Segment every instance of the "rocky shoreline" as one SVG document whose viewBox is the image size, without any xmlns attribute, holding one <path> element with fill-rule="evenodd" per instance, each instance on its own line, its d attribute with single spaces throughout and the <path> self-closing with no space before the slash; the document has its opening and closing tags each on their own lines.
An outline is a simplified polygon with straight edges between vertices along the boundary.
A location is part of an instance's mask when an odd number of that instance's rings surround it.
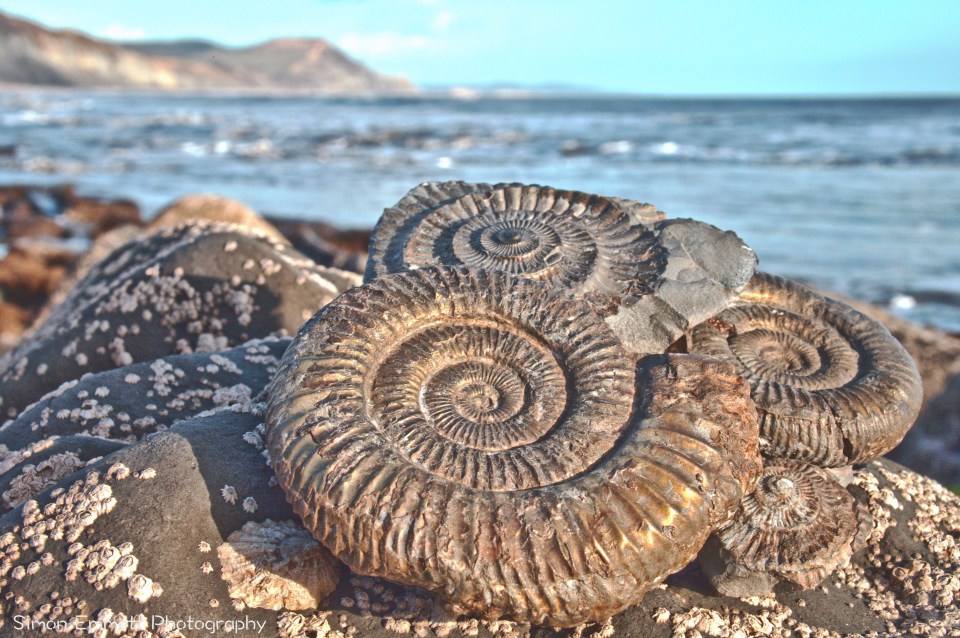
<svg viewBox="0 0 960 638">
<path fill-rule="evenodd" d="M 0 261 L 0 333 L 14 354 L 0 360 L 5 424 L 0 429 L 0 489 L 5 513 L 0 521 L 0 588 L 7 633 L 18 618 L 53 624 L 84 614 L 116 629 L 100 635 L 178 636 L 175 626 L 134 633 L 137 614 L 175 618 L 250 618 L 270 628 L 262 635 L 301 636 L 403 635 L 430 636 L 709 636 L 960 635 L 960 500 L 933 480 L 885 459 L 854 468 L 849 490 L 874 521 L 864 549 L 820 586 L 805 592 L 780 584 L 772 595 L 740 599 L 715 595 L 696 562 L 655 588 L 639 604 L 605 622 L 560 631 L 510 622 L 455 619 L 426 592 L 351 573 L 344 565 L 294 593 L 286 588 L 325 561 L 316 542 L 306 537 L 290 557 L 272 545 L 272 525 L 296 519 L 264 457 L 263 392 L 298 326 L 339 293 L 358 284 L 366 262 L 367 231 L 342 231 L 320 223 L 263 218 L 242 204 L 212 196 L 192 196 L 173 203 L 146 223 L 133 203 L 82 198 L 68 187 L 0 189 L 1 225 L 7 252 Z M 960 338 L 906 323 L 878 308 L 845 300 L 885 324 L 917 361 L 925 388 L 920 420 L 892 457 L 950 485 L 960 472 Z M 265 590 L 287 592 L 280 607 L 264 599 L 264 587 L 229 577 L 249 571 L 282 575 Z M 252 566 L 229 567 L 241 554 Z M 149 308 L 165 308 L 164 317 L 155 317 Z"/>
</svg>

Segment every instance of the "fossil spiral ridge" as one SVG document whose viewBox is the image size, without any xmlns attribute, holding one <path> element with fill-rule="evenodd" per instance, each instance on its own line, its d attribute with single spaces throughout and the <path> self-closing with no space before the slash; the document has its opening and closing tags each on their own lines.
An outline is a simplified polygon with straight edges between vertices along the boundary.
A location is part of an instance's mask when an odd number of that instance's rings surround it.
<svg viewBox="0 0 960 638">
<path fill-rule="evenodd" d="M 534 185 L 510 184 L 489 185 L 453 182 L 422 184 L 395 206 L 386 210 L 373 232 L 366 277 L 368 281 L 379 275 L 431 265 L 458 266 L 495 270 L 544 282 L 562 288 L 579 297 L 620 297 L 645 295 L 655 291 L 666 263 L 665 253 L 651 230 L 636 222 L 627 201 Z"/>
<path fill-rule="evenodd" d="M 871 526 L 869 514 L 827 471 L 804 462 L 775 458 L 767 463 L 753 491 L 744 498 L 735 516 L 711 538 L 701 557 L 706 573 L 721 594 L 738 596 L 767 594 L 778 580 L 789 581 L 805 589 L 814 587 L 837 568 L 845 565 L 865 541 L 865 534 Z"/>
<path fill-rule="evenodd" d="M 862 462 L 884 455 L 900 442 L 916 418 L 922 398 L 921 378 L 910 355 L 883 326 L 842 303 L 821 296 L 788 279 L 758 272 L 733 306 L 692 330 L 689 350 L 731 361 L 750 384 L 761 418 L 761 437 L 769 456 L 804 460 L 825 467 L 838 467 Z"/>
<path fill-rule="evenodd" d="M 425 268 L 382 277 L 343 294 L 304 326 L 287 351 L 269 393 L 266 416 L 268 448 L 280 485 L 308 529 L 352 570 L 426 588 L 446 598 L 457 612 L 566 626 L 604 618 L 638 601 L 647 589 L 692 560 L 712 530 L 728 520 L 759 471 L 756 413 L 746 385 L 729 364 L 691 355 L 647 357 L 637 366 L 610 330 L 584 302 L 557 295 L 537 283 L 494 272 L 441 268 Z"/>
</svg>

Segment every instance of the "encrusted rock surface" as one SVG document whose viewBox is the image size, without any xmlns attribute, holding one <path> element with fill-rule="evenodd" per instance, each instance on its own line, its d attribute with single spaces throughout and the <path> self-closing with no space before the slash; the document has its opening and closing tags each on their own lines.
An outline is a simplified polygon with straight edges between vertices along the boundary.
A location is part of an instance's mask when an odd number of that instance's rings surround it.
<svg viewBox="0 0 960 638">
<path fill-rule="evenodd" d="M 339 581 L 340 564 L 299 522 L 289 520 L 277 522 L 266 520 L 262 522 L 247 522 L 241 529 L 231 533 L 225 542 L 216 548 L 220 563 L 222 578 L 228 583 L 231 599 L 242 602 L 245 606 L 265 609 L 298 611 L 316 609 L 336 587 Z"/>
<path fill-rule="evenodd" d="M 125 447 L 126 443 L 87 435 L 72 435 L 68 436 L 50 436 L 15 450 L 9 450 L 0 445 L 0 513 L 5 511 L 44 491 L 51 485 L 80 467 Z"/>
<path fill-rule="evenodd" d="M 7 560 L 0 567 L 6 624 L 0 632 L 10 630 L 15 613 L 49 620 L 58 606 L 61 618 L 85 614 L 93 618 L 105 608 L 132 617 L 140 613 L 166 615 L 173 619 L 252 615 L 275 624 L 276 613 L 249 609 L 242 603 L 232 604 L 227 582 L 221 579 L 216 549 L 249 522 L 296 520 L 278 488 L 270 486 L 272 473 L 263 458 L 258 429 L 261 421 L 254 403 L 215 411 L 122 450 L 59 481 L 60 490 L 51 489 L 0 518 L 0 542 Z M 227 502 L 222 495 L 223 486 L 230 486 L 240 498 L 256 500 L 256 512 L 245 511 L 238 502 Z M 93 492 L 105 503 L 90 516 L 83 513 Z M 77 493 L 58 506 L 64 487 Z M 72 599 L 72 611 L 63 610 L 63 599 Z M 28 578 L 17 578 L 21 567 Z M 218 600 L 218 610 L 209 604 Z"/>
<path fill-rule="evenodd" d="M 168 355 L 220 351 L 258 337 L 294 333 L 303 321 L 339 293 L 352 275 L 317 266 L 285 245 L 235 227 L 212 224 L 196 224 L 163 231 L 123 247 L 95 266 L 29 339 L 0 359 L 0 411 L 9 418 L 53 389 L 88 372 L 98 372 Z M 329 272 L 338 284 L 323 277 Z"/>
<path fill-rule="evenodd" d="M 313 611 L 268 611 L 235 603 L 221 577 L 216 548 L 249 522 L 296 520 L 277 488 L 269 487 L 272 474 L 252 436 L 262 421 L 255 410 L 244 412 L 223 411 L 185 423 L 115 454 L 60 481 L 58 486 L 82 494 L 97 517 L 75 520 L 60 541 L 55 528 L 38 534 L 36 509 L 28 503 L 0 518 L 0 587 L 6 631 L 11 631 L 16 616 L 59 617 L 114 615 L 165 615 L 171 619 L 247 619 L 267 623 L 261 635 L 256 627 L 238 631 L 239 636 L 274 635 L 302 638 L 346 638 L 350 636 L 456 638 L 461 636 L 635 638 L 766 636 L 949 636 L 960 621 L 957 602 L 960 598 L 960 499 L 937 484 L 888 461 L 873 462 L 857 470 L 851 491 L 872 513 L 874 524 L 865 549 L 856 554 L 851 564 L 814 589 L 802 592 L 781 585 L 769 596 L 742 599 L 716 596 L 700 569 L 694 564 L 650 591 L 641 602 L 608 620 L 561 631 L 500 620 L 459 619 L 424 591 L 344 571 L 339 587 Z M 51 515 L 69 523 L 75 506 L 55 503 L 63 494 L 49 490 L 36 498 L 41 515 L 52 501 Z M 256 513 L 244 512 L 240 502 L 251 496 L 259 503 Z M 94 553 L 111 568 L 102 574 L 89 564 Z M 149 578 L 151 597 L 142 605 L 130 593 L 143 594 Z M 239 497 L 232 502 L 222 497 L 225 486 Z M 155 629 L 149 636 L 172 635 Z M 152 597 L 154 583 L 162 590 Z"/>
<path fill-rule="evenodd" d="M 156 431 L 162 431 L 202 411 L 230 405 L 247 403 L 259 394 L 273 376 L 280 357 L 290 342 L 290 338 L 266 338 L 220 352 L 177 355 L 134 364 L 85 376 L 77 381 L 67 383 L 48 394 L 0 427 L 0 444 L 11 450 L 57 435 L 85 434 L 130 443 Z"/>
</svg>

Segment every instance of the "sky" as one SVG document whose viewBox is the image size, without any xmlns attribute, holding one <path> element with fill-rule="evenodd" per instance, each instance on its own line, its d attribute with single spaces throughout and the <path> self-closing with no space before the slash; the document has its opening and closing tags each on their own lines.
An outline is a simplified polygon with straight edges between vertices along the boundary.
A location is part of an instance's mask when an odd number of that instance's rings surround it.
<svg viewBox="0 0 960 638">
<path fill-rule="evenodd" d="M 239 0 L 213 2 L 193 0 L 0 0 L 0 9 L 57 28 L 74 28 L 96 36 L 118 39 L 204 38 L 239 47 L 276 37 L 306 36 L 326 38 L 381 73 L 404 76 L 423 87 L 515 85 L 522 87 L 564 86 L 602 91 L 659 95 L 790 95 L 960 93 L 960 0 L 812 0 L 800 1 L 746 0 L 311 0 Z"/>
</svg>

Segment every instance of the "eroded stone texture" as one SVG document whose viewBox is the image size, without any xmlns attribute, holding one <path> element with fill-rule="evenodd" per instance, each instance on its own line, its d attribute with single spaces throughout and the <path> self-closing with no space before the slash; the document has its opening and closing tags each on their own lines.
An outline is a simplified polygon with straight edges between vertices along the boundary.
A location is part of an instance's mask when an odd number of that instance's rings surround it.
<svg viewBox="0 0 960 638">
<path fill-rule="evenodd" d="M 223 351 L 177 355 L 130 365 L 85 376 L 77 382 L 66 384 L 46 395 L 0 428 L 0 444 L 13 451 L 24 448 L 48 437 L 82 434 L 126 442 L 136 441 L 153 432 L 164 430 L 203 411 L 231 405 L 248 403 L 260 393 L 275 373 L 280 356 L 290 342 L 290 338 L 266 338 Z"/>
<path fill-rule="evenodd" d="M 836 569 L 847 564 L 855 551 L 863 547 L 872 528 L 872 521 L 865 507 L 858 506 L 853 496 L 825 470 L 800 462 L 788 460 L 772 460 L 767 463 L 753 491 L 745 497 L 732 519 L 712 536 L 701 553 L 700 561 L 713 586 L 723 595 L 742 597 L 770 594 L 779 582 L 789 582 L 808 590 L 817 585 Z"/>
<path fill-rule="evenodd" d="M 800 459 L 827 467 L 844 466 L 875 458 L 896 447 L 916 418 L 922 398 L 920 375 L 910 356 L 883 326 L 841 303 L 820 296 L 792 281 L 763 273 L 757 274 L 733 306 L 692 330 L 688 346 L 691 352 L 714 356 L 734 363 L 739 373 L 749 381 L 760 414 L 763 452 L 770 456 Z"/>
<path fill-rule="evenodd" d="M 283 245 L 235 227 L 203 224 L 163 231 L 120 249 L 92 269 L 33 336 L 0 360 L 0 409 L 10 418 L 51 390 L 86 373 L 102 371 L 173 354 L 220 351 L 255 338 L 295 332 L 302 322 L 336 295 L 353 275 L 320 267 Z M 329 271 L 337 285 L 324 277 Z"/>
<path fill-rule="evenodd" d="M 427 268 L 378 278 L 372 283 L 346 292 L 304 326 L 285 355 L 269 393 L 267 442 L 280 483 L 310 531 L 353 569 L 434 590 L 463 613 L 564 625 L 603 618 L 639 600 L 647 589 L 692 560 L 711 530 L 728 519 L 758 472 L 755 413 L 744 382 L 726 364 L 694 356 L 648 357 L 638 371 L 611 331 L 585 303 L 554 294 L 537 283 L 496 272 Z"/>
<path fill-rule="evenodd" d="M 297 522 L 265 520 L 261 523 L 247 522 L 241 529 L 231 533 L 226 542 L 217 547 L 222 577 L 228 584 L 231 598 L 240 601 L 248 607 L 276 610 L 293 610 L 316 609 L 336 587 L 339 580 L 340 563 Z"/>
<path fill-rule="evenodd" d="M 748 282 L 756 264 L 755 254 L 733 234 L 693 220 L 657 221 L 663 216 L 651 206 L 625 200 L 531 185 L 447 183 L 426 183 L 413 190 L 394 207 L 386 209 L 373 234 L 366 278 L 431 265 L 460 266 L 491 269 L 540 281 L 591 302 L 633 353 L 662 353 L 691 326 L 710 317 L 725 307 Z"/>
</svg>

